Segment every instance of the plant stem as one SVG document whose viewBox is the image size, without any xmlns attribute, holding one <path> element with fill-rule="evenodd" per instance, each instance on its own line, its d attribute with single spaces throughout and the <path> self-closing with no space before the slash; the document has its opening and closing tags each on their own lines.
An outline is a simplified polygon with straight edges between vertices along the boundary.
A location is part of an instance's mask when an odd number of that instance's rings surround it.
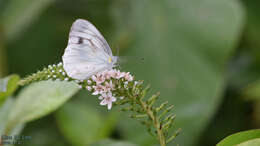
<svg viewBox="0 0 260 146">
<path fill-rule="evenodd" d="M 139 98 L 139 102 L 140 102 L 142 107 L 149 117 L 150 118 L 152 119 L 154 127 L 156 128 L 157 133 L 157 137 L 159 141 L 161 146 L 166 146 L 166 142 L 164 134 L 161 128 L 161 124 L 158 119 L 154 114 L 154 113 L 151 108 L 152 107 L 148 106 L 144 101 L 143 102 L 141 98 Z"/>
</svg>

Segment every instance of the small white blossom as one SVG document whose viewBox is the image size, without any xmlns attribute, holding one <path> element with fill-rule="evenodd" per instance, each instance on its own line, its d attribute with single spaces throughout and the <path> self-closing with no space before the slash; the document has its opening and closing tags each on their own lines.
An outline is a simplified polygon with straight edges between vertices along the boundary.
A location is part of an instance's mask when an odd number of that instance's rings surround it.
<svg viewBox="0 0 260 146">
<path fill-rule="evenodd" d="M 96 80 L 96 76 L 94 75 L 92 75 L 91 78 L 94 82 Z"/>
<path fill-rule="evenodd" d="M 112 74 L 111 75 L 111 71 L 107 70 L 103 71 L 105 72 L 102 72 L 103 77 L 106 79 L 110 79 Z"/>
<path fill-rule="evenodd" d="M 58 76 L 54 75 L 53 74 L 53 78 L 56 78 Z"/>
<path fill-rule="evenodd" d="M 61 74 L 65 76 L 67 74 L 64 72 Z"/>
<path fill-rule="evenodd" d="M 104 87 L 102 85 L 98 84 L 97 86 L 93 86 L 94 90 L 95 91 L 91 94 L 94 95 L 96 95 L 104 93 L 103 92 Z"/>
<path fill-rule="evenodd" d="M 124 88 L 128 89 L 128 85 L 126 84 L 124 84 Z"/>
<path fill-rule="evenodd" d="M 67 81 L 70 79 L 68 78 L 63 79 L 66 81 Z"/>
<path fill-rule="evenodd" d="M 87 80 L 87 83 L 90 84 L 92 83 L 91 80 Z"/>
<path fill-rule="evenodd" d="M 96 82 L 98 84 L 100 84 L 104 82 L 105 80 L 105 78 L 101 75 L 103 74 L 98 73 L 97 75 L 93 75 L 92 78 L 92 80 Z"/>
<path fill-rule="evenodd" d="M 58 66 L 62 66 L 62 62 L 61 61 L 58 65 Z"/>
<path fill-rule="evenodd" d="M 103 100 L 104 99 L 103 95 L 98 97 L 99 100 Z"/>
<path fill-rule="evenodd" d="M 52 76 L 49 75 L 46 77 L 50 78 Z"/>
<path fill-rule="evenodd" d="M 113 84 L 111 80 L 109 81 L 111 82 L 105 82 L 104 91 L 104 92 L 108 92 L 109 91 L 114 90 L 115 85 Z"/>
<path fill-rule="evenodd" d="M 129 72 L 127 72 L 124 76 L 124 78 L 128 81 L 133 81 L 133 76 L 129 74 L 131 73 Z"/>
<path fill-rule="evenodd" d="M 82 89 L 82 85 L 77 86 L 81 89 Z"/>
<path fill-rule="evenodd" d="M 89 92 L 90 91 L 93 89 L 89 86 L 86 86 L 86 88 Z"/>
<path fill-rule="evenodd" d="M 100 105 L 107 105 L 109 111 L 112 107 L 112 103 L 116 101 L 116 98 L 112 96 L 112 93 L 110 92 L 106 94 L 104 94 L 102 95 L 103 99 L 100 103 Z"/>
<path fill-rule="evenodd" d="M 52 74 L 53 73 L 56 71 L 52 70 Z"/>
<path fill-rule="evenodd" d="M 123 96 L 119 98 L 121 99 L 121 100 L 125 98 Z"/>
<path fill-rule="evenodd" d="M 114 79 L 119 79 L 125 76 L 124 75 L 123 73 L 122 73 L 118 70 L 113 70 L 111 73 L 111 77 L 116 78 Z"/>
<path fill-rule="evenodd" d="M 60 73 L 64 71 L 62 70 L 61 68 L 59 71 Z"/>
</svg>

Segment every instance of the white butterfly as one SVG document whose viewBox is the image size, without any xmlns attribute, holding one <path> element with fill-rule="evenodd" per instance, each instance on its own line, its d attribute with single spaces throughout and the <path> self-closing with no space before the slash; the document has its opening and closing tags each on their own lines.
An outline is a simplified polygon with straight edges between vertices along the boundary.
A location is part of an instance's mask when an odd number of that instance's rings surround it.
<svg viewBox="0 0 260 146">
<path fill-rule="evenodd" d="M 86 79 L 99 72 L 103 71 L 107 69 L 112 69 L 117 61 L 117 57 L 113 55 L 111 50 L 108 44 L 104 38 L 101 34 L 95 27 L 95 26 L 88 21 L 81 19 L 77 19 L 72 25 L 69 35 L 69 39 L 68 44 L 65 50 L 65 52 L 62 58 L 63 59 L 64 69 L 68 75 L 70 77 L 75 79 L 82 80 Z"/>
</svg>

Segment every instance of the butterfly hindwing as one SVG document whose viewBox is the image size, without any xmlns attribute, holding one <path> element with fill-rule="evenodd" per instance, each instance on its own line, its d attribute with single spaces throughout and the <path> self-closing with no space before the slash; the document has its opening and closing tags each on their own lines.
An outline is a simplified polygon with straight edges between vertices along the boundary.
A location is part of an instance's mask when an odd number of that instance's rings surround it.
<svg viewBox="0 0 260 146">
<path fill-rule="evenodd" d="M 87 48 L 88 46 L 84 46 L 87 47 L 83 49 L 73 48 L 69 48 L 72 47 L 73 47 L 73 45 L 69 45 L 66 49 L 66 50 L 63 56 L 64 68 L 69 76 L 80 80 L 88 78 L 92 75 L 106 68 L 107 67 L 105 63 L 94 55 L 90 48 Z"/>
</svg>

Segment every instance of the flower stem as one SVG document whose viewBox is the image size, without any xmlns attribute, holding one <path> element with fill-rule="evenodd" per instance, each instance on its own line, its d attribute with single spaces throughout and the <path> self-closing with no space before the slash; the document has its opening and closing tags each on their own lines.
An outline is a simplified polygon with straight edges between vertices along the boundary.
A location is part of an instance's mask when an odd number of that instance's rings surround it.
<svg viewBox="0 0 260 146">
<path fill-rule="evenodd" d="M 157 117 L 155 116 L 153 111 L 152 111 L 150 106 L 148 106 L 144 101 L 143 102 L 141 98 L 139 98 L 139 102 L 140 102 L 142 107 L 146 112 L 149 117 L 153 122 L 153 125 L 156 129 L 157 133 L 157 137 L 159 141 L 161 146 L 166 146 L 166 142 L 165 137 L 161 128 L 161 125 Z"/>
</svg>

